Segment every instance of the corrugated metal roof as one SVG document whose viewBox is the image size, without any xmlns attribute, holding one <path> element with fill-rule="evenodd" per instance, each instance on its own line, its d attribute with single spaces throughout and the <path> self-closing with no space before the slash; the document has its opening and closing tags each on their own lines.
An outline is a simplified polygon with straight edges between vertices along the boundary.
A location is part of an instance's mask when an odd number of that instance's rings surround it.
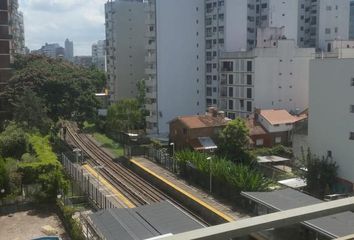
<svg viewBox="0 0 354 240">
<path fill-rule="evenodd" d="M 146 205 L 132 209 L 109 209 L 100 211 L 90 215 L 91 220 L 106 238 L 108 240 L 140 240 L 170 233 L 175 234 L 205 227 L 201 224 L 193 219 L 183 211 L 167 201 L 154 204 Z"/>
<path fill-rule="evenodd" d="M 242 192 L 242 195 L 254 201 L 271 209 L 279 211 L 287 210 L 295 208 L 302 207 L 323 202 L 320 200 L 308 195 L 290 188 L 285 189 L 271 192 Z M 350 212 L 344 212 L 342 213 L 319 218 L 304 222 L 303 224 L 316 231 L 326 236 L 334 238 L 346 236 L 354 233 L 354 213 Z"/>
</svg>

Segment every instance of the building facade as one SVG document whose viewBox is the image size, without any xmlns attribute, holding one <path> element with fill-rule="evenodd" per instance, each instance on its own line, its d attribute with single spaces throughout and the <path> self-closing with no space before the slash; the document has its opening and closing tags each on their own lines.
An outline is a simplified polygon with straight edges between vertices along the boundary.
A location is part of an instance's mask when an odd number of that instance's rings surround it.
<svg viewBox="0 0 354 240">
<path fill-rule="evenodd" d="M 0 1 L 0 58 L 0 93 L 3 92 L 7 84 L 7 83 L 11 76 L 11 66 L 10 68 L 11 60 L 11 40 L 9 21 L 10 20 L 9 1 L 5 0 L 6 1 Z M 8 112 L 6 111 L 7 107 L 7 103 L 6 98 L 0 97 L 0 120 L 3 120 L 7 116 Z"/>
<path fill-rule="evenodd" d="M 163 134 L 168 133 L 169 129 L 168 122 L 178 116 L 185 115 L 205 114 L 205 87 L 204 83 L 205 75 L 205 27 L 204 0 L 197 0 L 193 1 L 187 0 L 150 0 L 146 8 L 147 19 L 146 34 L 146 96 L 147 100 L 146 105 L 149 115 L 146 119 L 147 123 L 147 131 L 151 134 Z"/>
<path fill-rule="evenodd" d="M 145 4 L 143 0 L 117 0 L 113 1 L 110 1 L 105 4 L 106 24 L 106 44 L 108 85 L 111 103 L 122 99 L 136 97 L 137 93 L 137 82 L 144 79 L 145 61 L 145 15 L 144 8 Z"/>
<path fill-rule="evenodd" d="M 68 39 L 66 39 L 64 45 L 65 46 L 64 57 L 65 59 L 71 62 L 73 62 L 74 58 L 74 48 L 73 41 L 71 41 Z"/>
<path fill-rule="evenodd" d="M 309 124 L 308 128 L 309 132 L 309 144 L 312 153 L 320 157 L 328 157 L 336 161 L 339 167 L 338 172 L 339 177 L 354 184 L 354 150 L 353 146 L 354 140 L 354 123 L 353 119 L 354 113 L 354 59 L 342 59 L 328 58 L 326 59 L 318 59 L 310 61 L 310 79 Z"/>
<path fill-rule="evenodd" d="M 233 119 L 238 116 L 245 117 L 253 113 L 255 108 L 266 109 L 283 109 L 294 113 L 302 111 L 308 107 L 309 61 L 315 57 L 315 49 L 311 48 L 298 48 L 294 40 L 276 40 L 272 41 L 272 47 L 262 48 L 255 48 L 251 51 L 245 52 L 223 53 L 220 59 L 220 100 L 219 109 L 225 111 L 228 117 Z"/>
<path fill-rule="evenodd" d="M 323 51 L 327 48 L 326 41 L 338 39 L 345 40 L 349 40 L 350 4 L 349 0 L 318 0 L 314 1 L 310 0 L 300 0 L 299 25 L 299 29 L 298 42 L 300 47 L 314 47 L 318 50 Z"/>
<path fill-rule="evenodd" d="M 106 52 L 105 50 L 106 44 L 104 40 L 99 40 L 98 42 L 92 45 L 92 64 L 102 71 L 106 71 Z"/>
<path fill-rule="evenodd" d="M 24 22 L 23 13 L 17 9 L 19 8 L 18 0 L 11 0 L 9 1 L 10 21 L 10 29 L 12 37 L 12 45 L 11 49 L 13 54 L 25 54 L 25 45 L 24 26 Z"/>
</svg>

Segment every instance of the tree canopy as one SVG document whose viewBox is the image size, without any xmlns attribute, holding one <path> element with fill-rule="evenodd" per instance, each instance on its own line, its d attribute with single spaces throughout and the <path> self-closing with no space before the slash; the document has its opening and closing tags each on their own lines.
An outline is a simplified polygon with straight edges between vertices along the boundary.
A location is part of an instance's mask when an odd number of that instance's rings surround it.
<svg viewBox="0 0 354 240">
<path fill-rule="evenodd" d="M 30 108 L 38 114 L 35 118 L 41 116 L 45 113 L 50 118 L 55 121 L 61 118 L 80 122 L 96 118 L 96 109 L 98 102 L 95 96 L 95 91 L 101 91 L 104 87 L 105 78 L 104 74 L 95 69 L 87 69 L 72 65 L 72 64 L 62 60 L 46 58 L 47 57 L 30 55 L 28 56 L 18 56 L 14 63 L 15 73 L 10 80 L 5 90 L 5 94 L 8 98 L 13 107 L 15 112 L 21 120 L 26 119 L 32 122 L 29 118 L 28 114 L 19 114 L 19 110 L 23 109 L 24 105 L 24 100 L 34 99 L 34 102 L 30 104 Z M 43 111 L 38 111 L 39 108 L 43 108 Z"/>
<path fill-rule="evenodd" d="M 237 119 L 230 121 L 227 125 L 220 133 L 218 141 L 219 141 L 218 146 L 218 151 L 219 155 L 224 155 L 228 158 L 234 161 L 246 161 L 250 160 L 250 154 L 247 150 L 249 145 L 249 130 L 244 120 L 238 117 Z"/>
</svg>

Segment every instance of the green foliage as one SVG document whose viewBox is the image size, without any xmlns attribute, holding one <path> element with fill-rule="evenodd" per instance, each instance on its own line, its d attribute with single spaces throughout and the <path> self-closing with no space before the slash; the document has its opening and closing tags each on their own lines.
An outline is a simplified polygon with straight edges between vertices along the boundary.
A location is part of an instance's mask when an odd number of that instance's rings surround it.
<svg viewBox="0 0 354 240">
<path fill-rule="evenodd" d="M 64 176 L 62 167 L 57 158 L 50 145 L 49 140 L 49 136 L 45 137 L 41 137 L 40 135 L 29 135 L 29 142 L 35 154 L 37 161 L 32 161 L 20 162 L 18 171 L 21 173 L 24 184 L 32 184 L 37 183 L 41 184 L 44 195 L 40 197 L 46 198 L 55 199 L 59 189 L 67 190 L 68 184 Z"/>
<path fill-rule="evenodd" d="M 256 156 L 269 156 L 273 155 L 289 158 L 293 157 L 293 153 L 291 148 L 281 145 L 277 145 L 272 148 L 256 148 L 250 151 Z"/>
<path fill-rule="evenodd" d="M 43 133 L 48 133 L 51 124 L 51 120 L 47 117 L 47 108 L 44 103 L 42 99 L 37 96 L 33 91 L 29 89 L 25 89 L 23 95 L 17 97 L 13 103 L 14 119 L 16 122 L 21 123 L 25 126 L 27 126 L 30 128 L 35 128 L 39 129 Z"/>
<path fill-rule="evenodd" d="M 250 166 L 241 164 L 236 164 L 230 161 L 225 158 L 214 156 L 212 157 L 211 166 L 209 161 L 207 159 L 208 155 L 200 152 L 185 150 L 187 151 L 180 151 L 175 154 L 177 160 L 182 174 L 186 174 L 188 164 L 192 164 L 196 170 L 203 174 L 204 176 L 208 176 L 210 173 L 210 168 L 213 176 L 219 183 L 225 184 L 225 186 L 230 186 L 234 190 L 238 192 L 243 191 L 262 191 L 266 190 L 271 182 L 265 178 L 257 171 L 252 169 Z"/>
<path fill-rule="evenodd" d="M 322 199 L 326 194 L 330 194 L 330 190 L 334 188 L 336 181 L 338 166 L 335 162 L 328 158 L 321 157 L 323 158 L 321 159 L 311 153 L 310 149 L 308 149 L 306 156 L 303 150 L 301 155 L 303 155 L 302 160 L 303 165 L 308 171 L 299 171 L 300 175 L 306 180 L 307 185 L 306 190 L 312 194 Z"/>
<path fill-rule="evenodd" d="M 60 118 L 82 122 L 86 119 L 95 119 L 97 114 L 96 109 L 98 105 L 98 101 L 95 96 L 95 92 L 98 88 L 103 89 L 103 76 L 95 70 L 82 68 L 73 65 L 67 62 L 48 58 L 40 56 L 20 56 L 16 59 L 15 64 L 16 73 L 8 83 L 5 93 L 11 103 L 15 106 L 19 99 L 23 96 L 26 91 L 32 91 L 37 97 L 41 98 L 47 110 L 47 114 L 54 122 Z"/>
<path fill-rule="evenodd" d="M 26 134 L 23 129 L 19 127 L 19 126 L 12 122 L 11 122 L 0 135 L 0 155 L 6 158 L 7 157 L 14 157 L 19 159 L 27 150 L 27 138 Z"/>
<path fill-rule="evenodd" d="M 219 136 L 218 143 L 218 155 L 224 155 L 228 158 L 236 162 L 242 162 L 246 163 L 251 161 L 254 157 L 247 151 L 249 144 L 249 130 L 244 120 L 238 117 L 237 119 L 230 121 L 227 125 L 221 132 Z"/>
<path fill-rule="evenodd" d="M 144 116 L 140 106 L 138 100 L 134 99 L 124 99 L 110 106 L 108 110 L 107 119 L 107 124 L 110 129 L 114 131 L 121 132 L 119 131 L 138 130 L 144 128 Z"/>
<path fill-rule="evenodd" d="M 4 159 L 0 157 L 0 190 L 3 189 L 6 191 L 4 192 L 8 192 L 9 188 L 9 174 L 6 168 L 5 160 Z M 0 193 L 0 197 L 3 197 L 2 194 L 3 193 Z"/>
<path fill-rule="evenodd" d="M 62 202 L 58 201 L 57 204 L 61 213 L 63 217 L 64 222 L 65 222 L 67 227 L 68 227 L 69 234 L 72 240 L 82 240 L 86 239 L 83 233 L 83 230 L 80 224 L 77 220 L 73 219 L 73 215 L 75 214 L 75 210 L 73 207 L 65 206 L 64 206 Z"/>
<path fill-rule="evenodd" d="M 111 139 L 106 136 L 106 135 L 98 133 L 94 133 L 93 136 L 96 140 L 102 144 L 102 148 L 103 147 L 110 149 L 117 157 L 122 156 L 124 155 L 124 151 L 122 146 L 118 143 Z"/>
</svg>

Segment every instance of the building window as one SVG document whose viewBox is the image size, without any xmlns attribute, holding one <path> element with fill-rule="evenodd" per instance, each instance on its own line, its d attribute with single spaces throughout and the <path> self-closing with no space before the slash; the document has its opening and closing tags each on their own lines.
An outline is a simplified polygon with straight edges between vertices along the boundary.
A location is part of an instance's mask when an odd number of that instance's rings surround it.
<svg viewBox="0 0 354 240">
<path fill-rule="evenodd" d="M 252 98 L 252 89 L 251 88 L 247 88 L 247 98 L 250 99 Z"/>
<path fill-rule="evenodd" d="M 350 108 L 350 112 L 353 113 L 354 113 L 354 105 L 351 105 Z"/>
<path fill-rule="evenodd" d="M 252 75 L 247 75 L 247 85 L 252 85 Z"/>
<path fill-rule="evenodd" d="M 350 138 L 350 140 L 354 140 L 354 132 L 350 132 L 349 140 Z"/>
<path fill-rule="evenodd" d="M 351 86 L 354 86 L 354 78 L 352 78 L 351 81 Z"/>
<path fill-rule="evenodd" d="M 281 143 L 281 139 L 282 141 L 281 137 L 276 137 L 275 139 L 275 143 L 278 143 L 276 144 Z"/>
<path fill-rule="evenodd" d="M 252 61 L 247 61 L 247 70 L 248 72 L 252 72 Z"/>
<path fill-rule="evenodd" d="M 264 140 L 262 139 L 256 139 L 256 146 L 263 146 L 264 142 Z"/>
<path fill-rule="evenodd" d="M 247 110 L 248 112 L 252 112 L 252 102 L 251 101 L 247 101 Z"/>
<path fill-rule="evenodd" d="M 233 110 L 234 106 L 233 105 L 233 100 L 229 100 L 229 110 Z"/>
<path fill-rule="evenodd" d="M 240 100 L 240 108 L 243 109 L 244 107 L 244 100 Z"/>
<path fill-rule="evenodd" d="M 229 85 L 233 85 L 233 75 L 232 74 L 228 75 L 229 80 L 228 78 L 228 83 Z"/>
<path fill-rule="evenodd" d="M 229 97 L 233 97 L 233 87 L 229 87 Z"/>
<path fill-rule="evenodd" d="M 330 34 L 331 33 L 331 29 L 329 28 L 325 28 L 325 34 Z"/>
</svg>

